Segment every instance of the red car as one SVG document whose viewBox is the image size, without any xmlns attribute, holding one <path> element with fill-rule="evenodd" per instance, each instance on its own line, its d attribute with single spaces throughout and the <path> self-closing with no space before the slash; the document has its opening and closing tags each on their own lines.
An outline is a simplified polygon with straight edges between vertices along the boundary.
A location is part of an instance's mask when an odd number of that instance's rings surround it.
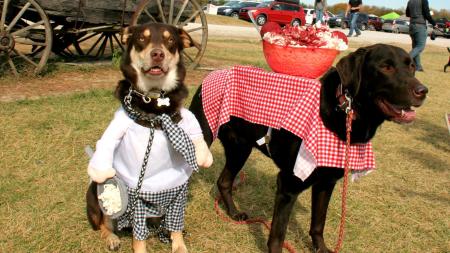
<svg viewBox="0 0 450 253">
<path fill-rule="evenodd" d="M 294 3 L 276 2 L 271 2 L 267 7 L 257 8 L 259 9 L 252 10 L 253 16 L 255 20 L 257 25 L 261 26 L 268 22 L 275 22 L 281 24 L 279 25 L 284 25 L 289 24 L 293 26 L 300 25 L 304 25 L 306 24 L 304 11 L 302 6 Z"/>
<path fill-rule="evenodd" d="M 383 22 L 381 18 L 374 16 L 368 16 L 368 23 L 367 23 L 369 31 L 370 30 L 381 31 L 382 29 Z"/>
<path fill-rule="evenodd" d="M 271 2 L 263 2 L 254 7 L 249 7 L 241 8 L 239 12 L 239 19 L 242 19 L 247 21 L 251 21 L 248 15 L 248 11 L 257 9 L 267 7 L 269 6 Z"/>
</svg>

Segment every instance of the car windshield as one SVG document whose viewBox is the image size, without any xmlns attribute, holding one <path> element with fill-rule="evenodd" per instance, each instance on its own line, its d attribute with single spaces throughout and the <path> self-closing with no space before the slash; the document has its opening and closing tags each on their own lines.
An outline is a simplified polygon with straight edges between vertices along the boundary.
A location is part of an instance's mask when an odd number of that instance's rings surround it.
<svg viewBox="0 0 450 253">
<path fill-rule="evenodd" d="M 261 7 L 266 7 L 270 5 L 270 2 L 264 2 L 259 4 L 255 7 L 263 8 Z"/>
<path fill-rule="evenodd" d="M 230 1 L 232 2 L 229 2 L 223 5 L 226 6 L 230 7 L 234 6 L 239 5 L 239 2 L 234 1 Z"/>
</svg>

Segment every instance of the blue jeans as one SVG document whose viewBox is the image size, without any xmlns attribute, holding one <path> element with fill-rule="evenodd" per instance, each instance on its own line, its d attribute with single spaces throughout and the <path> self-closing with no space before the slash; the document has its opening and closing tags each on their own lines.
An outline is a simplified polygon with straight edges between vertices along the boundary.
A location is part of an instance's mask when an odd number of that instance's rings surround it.
<svg viewBox="0 0 450 253">
<path fill-rule="evenodd" d="M 350 14 L 350 30 L 348 36 L 352 36 L 354 29 L 357 35 L 360 35 L 361 33 L 357 25 L 358 15 L 359 17 L 359 12 L 355 12 Z"/>
<path fill-rule="evenodd" d="M 315 10 L 316 14 L 316 23 L 320 21 L 322 25 L 324 23 L 323 20 L 323 10 L 319 10 L 317 9 Z"/>
<path fill-rule="evenodd" d="M 410 36 L 412 40 L 412 49 L 409 54 L 410 54 L 411 58 L 415 61 L 416 66 L 416 70 L 420 70 L 423 68 L 422 67 L 420 59 L 420 53 L 424 50 L 426 42 L 427 36 L 427 29 L 425 25 L 421 24 L 410 24 L 409 31 Z"/>
</svg>

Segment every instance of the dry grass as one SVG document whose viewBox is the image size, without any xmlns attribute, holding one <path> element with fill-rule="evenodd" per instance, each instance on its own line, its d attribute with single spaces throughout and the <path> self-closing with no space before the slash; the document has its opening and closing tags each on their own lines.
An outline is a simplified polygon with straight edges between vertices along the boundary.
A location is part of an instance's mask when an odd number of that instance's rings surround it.
<svg viewBox="0 0 450 253">
<path fill-rule="evenodd" d="M 95 89 L 87 93 L 5 103 L 0 103 L 1 138 L 0 149 L 0 252 L 107 252 L 97 232 L 91 230 L 85 218 L 84 195 L 88 181 L 86 172 L 87 158 L 83 151 L 85 145 L 93 146 L 104 130 L 119 104 L 113 99 L 111 89 Z M 349 189 L 347 226 L 343 252 L 449 252 L 450 216 L 449 178 L 450 156 L 450 139 L 444 120 L 444 113 L 449 112 L 450 74 L 441 71 L 448 58 L 447 52 L 442 49 L 427 47 L 422 59 L 427 72 L 416 74 L 430 89 L 429 100 L 418 111 L 418 120 L 412 125 L 402 126 L 388 122 L 382 126 L 373 142 L 377 160 L 377 170 L 357 183 L 351 184 Z M 267 231 L 260 225 L 235 225 L 222 221 L 214 212 L 215 181 L 223 166 L 224 160 L 220 143 L 216 142 L 212 148 L 215 159 L 214 165 L 193 175 L 186 218 L 187 244 L 191 252 L 211 253 L 266 252 Z M 252 216 L 271 217 L 277 169 L 270 161 L 255 151 L 246 165 L 247 181 L 239 187 L 235 194 L 238 204 Z M 217 67 L 225 67 L 237 64 L 248 64 L 266 67 L 259 42 L 250 40 L 226 40 L 210 39 L 202 65 Z M 299 198 L 289 225 L 287 238 L 299 252 L 310 252 L 309 225 L 310 195 L 307 191 Z M 340 211 L 340 195 L 338 186 L 330 206 L 325 234 L 329 245 L 333 246 L 336 240 Z M 150 238 L 151 252 L 169 252 L 169 247 Z M 130 252 L 130 234 L 123 234 L 123 248 L 118 252 Z M 362 45 L 354 44 L 352 50 Z"/>
</svg>

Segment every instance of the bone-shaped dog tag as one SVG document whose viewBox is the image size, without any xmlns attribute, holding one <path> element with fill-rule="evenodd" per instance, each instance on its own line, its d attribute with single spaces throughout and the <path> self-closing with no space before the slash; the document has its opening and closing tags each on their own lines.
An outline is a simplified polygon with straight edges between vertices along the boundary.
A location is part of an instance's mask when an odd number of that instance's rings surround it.
<svg viewBox="0 0 450 253">
<path fill-rule="evenodd" d="M 170 106 L 170 99 L 168 97 L 164 97 L 162 98 L 158 98 L 157 101 L 157 105 L 158 107 L 165 106 Z"/>
</svg>

